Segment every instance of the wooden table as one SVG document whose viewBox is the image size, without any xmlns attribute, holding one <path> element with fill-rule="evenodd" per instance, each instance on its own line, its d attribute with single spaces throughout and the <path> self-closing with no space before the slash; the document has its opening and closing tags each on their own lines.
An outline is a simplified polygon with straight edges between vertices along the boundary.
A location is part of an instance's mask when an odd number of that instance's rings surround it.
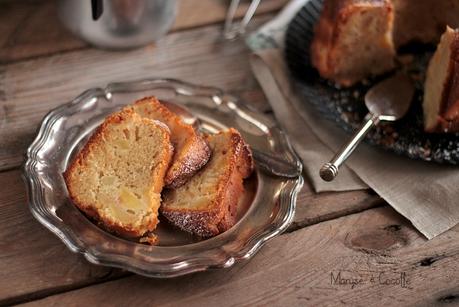
<svg viewBox="0 0 459 307">
<path fill-rule="evenodd" d="M 137 79 L 145 77 L 173 77 L 200 84 L 220 87 L 237 95 L 262 112 L 270 113 L 269 106 L 250 70 L 248 60 L 249 52 L 242 41 L 228 43 L 220 40 L 222 24 L 228 1 L 212 0 L 182 0 L 180 13 L 172 31 L 157 44 L 127 52 L 111 52 L 94 49 L 62 29 L 57 20 L 54 1 L 2 0 L 0 6 L 0 115 L 2 119 L 0 139 L 0 304 L 25 303 L 41 305 L 79 305 L 92 303 L 111 305 L 249 305 L 290 305 L 347 304 L 367 306 L 372 305 L 459 305 L 459 227 L 428 241 L 403 218 L 371 191 L 315 194 L 307 183 L 299 195 L 295 220 L 286 233 L 273 239 L 250 261 L 238 264 L 229 269 L 206 272 L 167 280 L 150 279 L 117 269 L 92 265 L 80 255 L 70 252 L 61 241 L 43 227 L 31 216 L 26 202 L 24 185 L 20 177 L 20 168 L 25 150 L 32 139 L 42 117 L 51 109 L 71 99 L 89 87 L 102 86 L 111 81 Z M 271 18 L 285 4 L 286 0 L 264 0 L 251 26 L 256 27 Z"/>
</svg>

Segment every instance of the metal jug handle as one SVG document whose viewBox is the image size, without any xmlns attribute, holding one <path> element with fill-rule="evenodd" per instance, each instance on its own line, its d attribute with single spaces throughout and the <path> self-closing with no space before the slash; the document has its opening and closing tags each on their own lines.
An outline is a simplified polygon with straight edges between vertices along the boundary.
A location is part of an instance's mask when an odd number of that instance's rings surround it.
<svg viewBox="0 0 459 307">
<path fill-rule="evenodd" d="M 102 14 L 103 12 L 103 0 L 91 0 L 92 17 L 94 21 L 98 20 Z"/>
</svg>

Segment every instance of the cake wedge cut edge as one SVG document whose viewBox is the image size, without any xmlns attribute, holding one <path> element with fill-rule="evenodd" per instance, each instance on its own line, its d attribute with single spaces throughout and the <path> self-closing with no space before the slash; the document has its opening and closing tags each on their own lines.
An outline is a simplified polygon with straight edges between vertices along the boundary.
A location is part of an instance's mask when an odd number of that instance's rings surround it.
<svg viewBox="0 0 459 307">
<path fill-rule="evenodd" d="M 314 35 L 311 45 L 311 63 L 323 78 L 329 79 L 342 86 L 351 86 L 366 78 L 382 74 L 395 68 L 394 58 L 396 53 L 393 43 L 392 34 L 394 14 L 391 0 L 326 0 L 319 19 L 314 29 Z"/>
<path fill-rule="evenodd" d="M 423 111 L 424 117 L 424 128 L 426 132 L 437 133 L 444 133 L 459 132 L 459 31 L 448 27 L 441 38 L 436 50 L 429 63 L 424 86 Z"/>
<path fill-rule="evenodd" d="M 187 232 L 203 237 L 212 237 L 227 230 L 235 224 L 238 205 L 240 198 L 244 191 L 243 180 L 251 175 L 254 167 L 251 150 L 237 130 L 231 128 L 217 134 L 208 136 L 207 140 L 213 153 L 211 158 L 204 168 L 197 173 L 185 184 L 177 189 L 167 190 L 163 193 L 164 200 L 160 209 L 161 214 L 173 225 Z"/>
<path fill-rule="evenodd" d="M 177 188 L 182 185 L 206 164 L 210 157 L 211 151 L 206 141 L 191 125 L 184 123 L 180 116 L 171 111 L 156 98 L 157 97 L 146 97 L 135 102 L 131 107 L 134 111 L 143 117 L 163 122 L 170 130 L 170 138 L 174 148 L 174 155 L 170 166 L 165 177 L 165 184 L 167 188 Z"/>
<path fill-rule="evenodd" d="M 107 117 L 103 123 L 94 133 L 63 174 L 68 190 L 70 198 L 76 206 L 90 217 L 96 220 L 100 226 L 109 231 L 128 238 L 146 236 L 157 227 L 158 220 L 158 211 L 160 204 L 165 175 L 171 161 L 173 152 L 168 128 L 161 123 L 141 117 L 130 109 L 124 109 Z"/>
</svg>

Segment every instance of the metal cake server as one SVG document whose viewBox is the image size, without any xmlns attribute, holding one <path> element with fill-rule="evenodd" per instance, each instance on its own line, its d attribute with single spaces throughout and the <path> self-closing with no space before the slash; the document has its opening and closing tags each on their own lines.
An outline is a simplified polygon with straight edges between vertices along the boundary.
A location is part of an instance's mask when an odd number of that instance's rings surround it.
<svg viewBox="0 0 459 307">
<path fill-rule="evenodd" d="M 404 73 L 399 72 L 390 78 L 386 79 L 372 87 L 365 95 L 365 104 L 369 111 L 362 126 L 353 136 L 351 140 L 343 146 L 329 162 L 324 164 L 320 170 L 320 177 L 326 181 L 331 181 L 337 176 L 340 165 L 343 164 L 370 130 L 381 121 L 395 121 L 403 117 L 407 112 L 410 106 L 414 93 L 414 86 L 409 76 Z"/>
<path fill-rule="evenodd" d="M 269 175 L 273 175 L 278 177 L 291 178 L 298 178 L 301 174 L 301 169 L 295 164 L 289 162 L 270 154 L 261 151 L 254 148 L 250 148 L 252 149 L 253 157 L 262 171 Z M 162 102 L 175 113 L 180 115 L 185 123 L 192 125 L 195 129 L 199 129 L 200 123 L 198 118 L 190 111 L 186 107 L 165 101 Z"/>
</svg>

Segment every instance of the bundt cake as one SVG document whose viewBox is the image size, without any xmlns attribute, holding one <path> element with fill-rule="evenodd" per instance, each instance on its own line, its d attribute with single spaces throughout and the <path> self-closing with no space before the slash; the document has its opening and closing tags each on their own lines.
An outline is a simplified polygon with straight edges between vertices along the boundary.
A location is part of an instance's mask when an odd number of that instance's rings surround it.
<svg viewBox="0 0 459 307">
<path fill-rule="evenodd" d="M 368 77 L 381 74 L 394 68 L 396 52 L 399 48 L 411 42 L 430 43 L 437 43 L 446 26 L 459 27 L 459 0 L 443 0 L 439 1 L 429 0 L 325 0 L 323 10 L 314 30 L 314 35 L 311 45 L 311 63 L 318 71 L 321 76 L 344 86 L 350 86 Z"/>
<path fill-rule="evenodd" d="M 393 32 L 394 45 L 398 48 L 411 42 L 430 43 L 438 43 L 439 40 L 447 25 L 453 28 L 459 27 L 459 1 L 455 0 L 391 0 L 393 4 L 395 13 Z"/>
<path fill-rule="evenodd" d="M 426 132 L 459 132 L 459 31 L 447 27 L 446 31 L 442 36 L 436 51 L 430 61 L 428 66 L 424 89 L 423 112 L 424 110 L 424 127 Z"/>
<path fill-rule="evenodd" d="M 206 164 L 210 157 L 211 153 L 209 146 L 206 142 L 195 130 L 192 126 L 183 122 L 179 116 L 172 112 L 154 97 L 146 97 L 134 103 L 133 110 L 142 116 L 148 118 L 161 121 L 169 127 L 171 134 L 170 138 L 174 148 L 174 154 L 172 163 L 166 174 L 165 181 L 166 187 L 171 188 L 176 188 L 182 185 L 200 169 Z"/>
<path fill-rule="evenodd" d="M 207 165 L 182 186 L 176 189 L 166 191 L 163 195 L 164 200 L 160 210 L 163 216 L 173 224 L 185 231 L 204 237 L 214 236 L 229 229 L 235 223 L 238 201 L 244 189 L 243 184 L 243 179 L 248 177 L 253 170 L 253 163 L 250 149 L 245 143 L 237 130 L 231 129 L 206 137 L 209 143 L 213 153 Z"/>
<path fill-rule="evenodd" d="M 349 86 L 369 76 L 381 74 L 394 68 L 395 51 L 392 40 L 392 30 L 394 13 L 390 0 L 326 0 L 319 20 L 315 27 L 313 40 L 311 46 L 311 58 L 312 64 L 319 72 L 322 77 L 332 80 L 341 85 Z"/>
<path fill-rule="evenodd" d="M 92 136 L 64 173 L 64 177 L 68 188 L 69 195 L 75 205 L 89 216 L 95 218 L 101 226 L 108 230 L 126 237 L 140 237 L 155 229 L 158 222 L 158 210 L 161 199 L 161 193 L 164 183 L 164 177 L 171 161 L 173 152 L 169 134 L 169 129 L 161 123 L 140 116 L 128 108 L 108 117 Z"/>
</svg>

